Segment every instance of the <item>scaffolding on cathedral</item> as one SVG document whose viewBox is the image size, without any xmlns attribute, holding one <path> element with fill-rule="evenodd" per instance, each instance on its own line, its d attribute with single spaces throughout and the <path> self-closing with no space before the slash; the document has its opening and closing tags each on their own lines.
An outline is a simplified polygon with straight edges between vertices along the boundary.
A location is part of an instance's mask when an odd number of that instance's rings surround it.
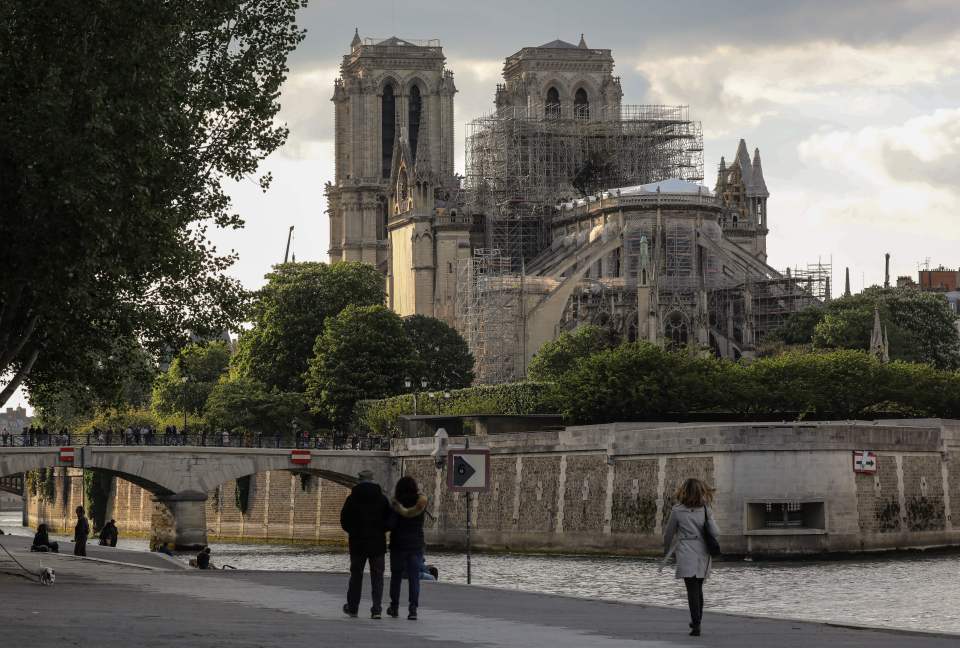
<svg viewBox="0 0 960 648">
<path fill-rule="evenodd" d="M 494 114 L 476 119 L 467 126 L 465 172 L 466 206 L 472 213 L 486 215 L 486 245 L 512 259 L 512 269 L 517 272 L 525 261 L 531 260 L 549 244 L 546 223 L 558 203 L 589 195 L 603 189 L 641 184 L 673 178 L 703 182 L 703 146 L 700 123 L 690 120 L 687 106 L 626 105 L 609 114 L 600 107 L 578 108 L 576 112 L 558 112 L 549 116 L 516 108 L 503 109 Z"/>
<path fill-rule="evenodd" d="M 478 382 L 488 384 L 507 382 L 524 373 L 522 339 L 522 305 L 523 277 L 512 272 L 511 258 L 502 255 L 499 249 L 477 248 L 472 257 L 460 260 L 458 266 L 456 298 L 456 318 L 460 331 L 474 356 Z"/>
</svg>

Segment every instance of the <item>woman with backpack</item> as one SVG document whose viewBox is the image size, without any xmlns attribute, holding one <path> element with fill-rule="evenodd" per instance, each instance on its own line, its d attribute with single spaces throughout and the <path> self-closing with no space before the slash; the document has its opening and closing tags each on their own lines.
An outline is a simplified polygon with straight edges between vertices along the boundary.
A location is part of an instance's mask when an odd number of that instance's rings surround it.
<svg viewBox="0 0 960 648">
<path fill-rule="evenodd" d="M 424 518 L 428 503 L 427 497 L 420 494 L 416 481 L 412 477 L 406 476 L 398 480 L 391 503 L 392 511 L 390 523 L 390 604 L 387 610 L 388 615 L 395 618 L 399 615 L 399 601 L 402 582 L 402 576 L 407 575 L 409 594 L 408 620 L 416 620 L 419 603 L 421 565 L 425 544 L 423 528 Z"/>
<path fill-rule="evenodd" d="M 701 479 L 687 478 L 676 493 L 677 504 L 673 506 L 664 531 L 664 545 L 666 557 L 674 556 L 676 564 L 675 578 L 684 580 L 686 588 L 691 619 L 690 636 L 700 636 L 703 610 L 703 583 L 709 576 L 711 564 L 711 553 L 717 551 L 716 539 L 720 532 L 709 509 L 713 492 Z"/>
</svg>

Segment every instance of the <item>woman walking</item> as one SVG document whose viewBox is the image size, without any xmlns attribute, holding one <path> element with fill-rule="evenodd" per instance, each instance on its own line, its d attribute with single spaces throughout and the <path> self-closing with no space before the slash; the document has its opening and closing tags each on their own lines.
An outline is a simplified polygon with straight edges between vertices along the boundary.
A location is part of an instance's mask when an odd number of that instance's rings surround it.
<svg viewBox="0 0 960 648">
<path fill-rule="evenodd" d="M 406 476 L 397 481 L 394 496 L 391 500 L 392 512 L 390 540 L 390 604 L 387 610 L 388 615 L 395 618 L 399 616 L 399 600 L 403 574 L 407 576 L 409 593 L 408 620 L 416 620 L 419 603 L 420 581 L 420 569 L 425 544 L 423 529 L 424 516 L 428 503 L 426 496 L 420 494 L 416 481 L 412 477 Z"/>
<path fill-rule="evenodd" d="M 709 577 L 711 558 L 704 537 L 704 525 L 708 527 L 714 538 L 720 534 L 709 507 L 712 500 L 712 490 L 701 480 L 689 477 L 675 494 L 678 502 L 672 509 L 664 533 L 664 545 L 667 558 L 672 554 L 676 562 L 676 579 L 684 579 L 691 619 L 690 636 L 700 636 L 703 607 L 703 582 Z"/>
</svg>

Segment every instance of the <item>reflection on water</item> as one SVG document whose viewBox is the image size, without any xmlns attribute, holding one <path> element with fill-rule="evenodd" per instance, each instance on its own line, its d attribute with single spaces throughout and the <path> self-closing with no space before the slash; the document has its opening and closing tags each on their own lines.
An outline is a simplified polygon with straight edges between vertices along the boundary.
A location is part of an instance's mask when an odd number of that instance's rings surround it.
<svg viewBox="0 0 960 648">
<path fill-rule="evenodd" d="M 718 564 L 706 588 L 707 606 L 713 610 L 844 623 L 960 633 L 960 608 L 955 602 L 960 595 L 960 554 L 880 557 L 839 562 L 742 562 Z M 660 573 L 658 561 L 633 558 L 502 554 L 482 554 L 473 556 L 473 582 L 480 585 L 624 601 L 684 607 L 686 603 L 682 583 L 675 581 L 669 568 Z M 222 544 L 211 544 L 215 565 L 228 564 L 241 569 L 297 571 L 346 571 L 348 561 L 342 552 L 322 548 L 274 545 Z M 443 581 L 465 582 L 465 560 L 462 554 L 432 552 L 427 561 L 438 566 Z M 20 513 L 1 513 L 0 528 L 9 533 L 31 533 L 20 526 Z M 120 539 L 120 547 L 147 550 L 147 540 Z"/>
</svg>

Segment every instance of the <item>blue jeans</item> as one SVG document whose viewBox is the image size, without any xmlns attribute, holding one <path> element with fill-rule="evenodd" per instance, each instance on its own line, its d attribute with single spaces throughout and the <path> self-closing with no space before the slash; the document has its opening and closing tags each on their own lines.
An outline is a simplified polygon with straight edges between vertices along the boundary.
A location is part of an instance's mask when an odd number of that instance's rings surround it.
<svg viewBox="0 0 960 648">
<path fill-rule="evenodd" d="M 414 610 L 419 606 L 420 578 L 420 566 L 423 560 L 422 550 L 404 551 L 397 551 L 391 550 L 390 555 L 391 578 L 390 585 L 390 605 L 395 609 L 399 608 L 399 601 L 403 575 L 408 579 L 409 598 L 409 609 Z"/>
</svg>

